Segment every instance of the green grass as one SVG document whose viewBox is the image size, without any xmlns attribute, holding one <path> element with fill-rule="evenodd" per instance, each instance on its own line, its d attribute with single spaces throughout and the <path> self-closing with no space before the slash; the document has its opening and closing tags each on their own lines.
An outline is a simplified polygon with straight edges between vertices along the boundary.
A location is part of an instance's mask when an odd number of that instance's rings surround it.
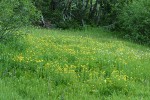
<svg viewBox="0 0 150 100">
<path fill-rule="evenodd" d="M 26 32 L 29 34 L 21 38 L 13 39 L 8 42 L 0 42 L 0 53 L 1 51 L 0 60 L 0 100 L 127 100 L 125 99 L 134 100 L 138 99 L 149 100 L 150 98 L 150 56 L 150 48 L 126 41 L 118 38 L 114 33 L 108 32 L 102 29 L 94 28 L 89 28 L 81 31 L 73 30 L 51 30 L 31 28 L 32 29 L 23 29 L 19 31 L 24 33 Z"/>
</svg>

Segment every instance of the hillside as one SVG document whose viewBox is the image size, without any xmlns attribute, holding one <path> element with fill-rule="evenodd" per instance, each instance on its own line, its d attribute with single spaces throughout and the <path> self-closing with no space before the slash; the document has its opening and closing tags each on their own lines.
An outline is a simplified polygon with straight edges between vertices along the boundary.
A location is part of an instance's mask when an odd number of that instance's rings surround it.
<svg viewBox="0 0 150 100">
<path fill-rule="evenodd" d="M 120 39 L 112 33 L 106 31 L 102 29 L 95 28 L 91 28 L 80 31 L 74 30 L 48 30 L 44 29 L 30 28 L 27 32 L 25 28 L 19 31 L 23 33 L 29 33 L 21 38 L 16 39 L 6 42 L 0 43 L 0 53 L 1 51 L 0 60 L 0 100 L 106 100 L 115 100 L 138 99 L 149 100 L 150 96 L 150 57 L 150 48 L 133 43 Z"/>
</svg>

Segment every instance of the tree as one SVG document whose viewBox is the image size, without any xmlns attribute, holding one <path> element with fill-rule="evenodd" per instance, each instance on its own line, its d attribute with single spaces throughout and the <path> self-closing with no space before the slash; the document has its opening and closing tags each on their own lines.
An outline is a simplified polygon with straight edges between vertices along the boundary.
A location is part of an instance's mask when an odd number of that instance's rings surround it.
<svg viewBox="0 0 150 100">
<path fill-rule="evenodd" d="M 1 0 L 0 3 L 0 18 L 1 16 L 0 21 L 0 40 L 6 39 L 13 36 L 13 35 L 17 35 L 15 33 L 16 30 L 22 26 L 29 24 L 32 22 L 34 22 L 38 16 L 38 14 L 36 9 L 33 5 L 31 1 L 30 3 L 30 0 Z"/>
<path fill-rule="evenodd" d="M 48 20 L 55 24 L 57 24 L 58 27 L 68 28 L 73 26 L 74 27 L 85 26 L 85 24 L 89 25 L 104 26 L 110 25 L 115 23 L 117 19 L 116 19 L 118 15 L 121 11 L 122 7 L 126 4 L 133 0 L 34 0 L 35 3 L 37 8 L 40 10 L 41 10 L 43 17 L 44 15 L 45 20 Z"/>
</svg>

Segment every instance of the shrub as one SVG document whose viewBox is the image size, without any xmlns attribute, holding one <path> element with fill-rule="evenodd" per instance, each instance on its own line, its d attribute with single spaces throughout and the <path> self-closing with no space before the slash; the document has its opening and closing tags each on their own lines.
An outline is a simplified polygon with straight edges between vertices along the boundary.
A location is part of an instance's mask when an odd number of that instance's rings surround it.
<svg viewBox="0 0 150 100">
<path fill-rule="evenodd" d="M 36 14 L 37 11 L 30 1 L 31 0 L 1 0 L 0 3 L 0 17 L 1 15 L 0 22 L 0 40 L 2 41 L 4 39 L 9 39 L 7 38 L 11 37 L 15 35 L 14 32 L 19 28 L 24 25 L 30 24 L 30 22 L 32 22 L 38 18 L 38 14 Z"/>
<path fill-rule="evenodd" d="M 125 31 L 124 36 L 130 38 L 135 41 L 138 42 L 143 43 L 150 44 L 150 1 L 148 0 L 140 0 L 136 1 L 136 0 L 134 1 L 130 4 L 129 5 L 124 7 L 122 12 L 119 16 L 119 24 L 122 31 Z"/>
</svg>

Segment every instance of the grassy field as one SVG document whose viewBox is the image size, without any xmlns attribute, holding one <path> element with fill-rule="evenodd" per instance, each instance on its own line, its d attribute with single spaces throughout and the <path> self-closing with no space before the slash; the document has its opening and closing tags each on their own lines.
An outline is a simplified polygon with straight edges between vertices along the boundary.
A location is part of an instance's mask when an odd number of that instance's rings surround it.
<svg viewBox="0 0 150 100">
<path fill-rule="evenodd" d="M 86 29 L 81 31 L 73 30 L 51 30 L 31 28 L 29 29 L 23 29 L 18 32 L 29 33 L 21 38 L 15 39 L 8 42 L 0 42 L 0 100 L 128 100 L 150 100 L 150 48 L 133 43 L 120 39 L 113 33 L 105 31 L 101 29 L 93 28 Z"/>
</svg>

